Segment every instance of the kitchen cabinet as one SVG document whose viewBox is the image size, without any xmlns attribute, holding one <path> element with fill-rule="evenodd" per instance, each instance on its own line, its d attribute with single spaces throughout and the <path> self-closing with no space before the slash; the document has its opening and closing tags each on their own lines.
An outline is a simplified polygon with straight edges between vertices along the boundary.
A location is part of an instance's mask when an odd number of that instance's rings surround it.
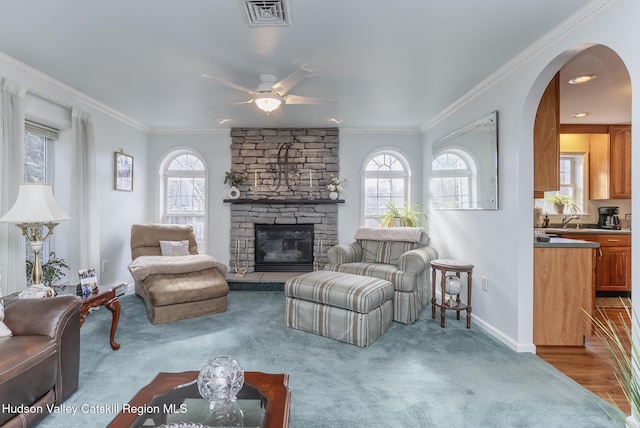
<svg viewBox="0 0 640 428">
<path fill-rule="evenodd" d="M 556 74 L 547 87 L 543 94 L 538 107 L 535 119 L 533 132 L 534 148 L 533 158 L 534 164 L 534 195 L 541 198 L 545 191 L 560 190 L 559 171 L 560 147 L 560 125 L 559 102 L 560 88 L 559 74 Z"/>
<path fill-rule="evenodd" d="M 584 310 L 591 314 L 595 299 L 594 276 L 594 248 L 536 247 L 534 251 L 534 310 L 533 341 L 536 346 L 584 346 L 584 336 L 592 334 L 591 323 Z"/>
<path fill-rule="evenodd" d="M 631 234 L 595 234 L 591 235 L 585 234 L 575 235 L 567 234 L 560 236 L 566 238 L 576 238 L 592 242 L 599 242 L 600 248 L 596 250 L 596 291 L 631 292 Z"/>
<path fill-rule="evenodd" d="M 590 199 L 631 199 L 631 127 L 627 125 L 610 125 L 608 129 L 608 135 L 593 135 L 590 146 Z"/>
<path fill-rule="evenodd" d="M 610 126 L 609 130 L 610 142 L 610 199 L 631 199 L 631 152 L 632 148 L 631 139 L 631 126 Z"/>
</svg>

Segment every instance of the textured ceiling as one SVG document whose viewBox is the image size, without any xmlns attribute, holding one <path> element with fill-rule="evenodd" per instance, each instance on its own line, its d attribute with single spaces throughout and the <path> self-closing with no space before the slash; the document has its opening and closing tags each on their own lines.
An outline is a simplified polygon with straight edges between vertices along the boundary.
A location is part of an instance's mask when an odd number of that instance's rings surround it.
<svg viewBox="0 0 640 428">
<path fill-rule="evenodd" d="M 340 119 L 345 128 L 404 130 L 419 129 L 479 83 L 585 5 L 589 0 L 542 0 L 528 1 L 482 0 L 404 0 L 400 1 L 324 0 L 288 0 L 289 27 L 250 27 L 241 0 L 114 0 L 104 1 L 68 0 L 23 0 L 4 3 L 0 21 L 0 52 L 34 68 L 152 130 L 199 130 L 243 126 L 337 126 L 330 118 Z M 201 76 L 204 72 L 252 89 L 258 85 L 260 73 L 273 73 L 281 79 L 302 66 L 313 73 L 291 90 L 292 94 L 335 100 L 336 105 L 285 105 L 268 116 L 251 104 L 227 105 L 250 99 L 250 95 Z"/>
</svg>

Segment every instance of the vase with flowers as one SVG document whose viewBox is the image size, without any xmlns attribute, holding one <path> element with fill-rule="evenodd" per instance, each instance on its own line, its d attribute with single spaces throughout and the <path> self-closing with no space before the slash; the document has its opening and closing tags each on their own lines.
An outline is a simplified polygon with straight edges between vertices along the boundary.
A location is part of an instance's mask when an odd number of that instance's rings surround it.
<svg viewBox="0 0 640 428">
<path fill-rule="evenodd" d="M 331 175 L 330 183 L 326 186 L 329 191 L 329 198 L 332 200 L 337 200 L 339 197 L 339 192 L 343 190 L 344 187 L 346 187 L 346 179 L 340 180 L 337 176 Z"/>
</svg>

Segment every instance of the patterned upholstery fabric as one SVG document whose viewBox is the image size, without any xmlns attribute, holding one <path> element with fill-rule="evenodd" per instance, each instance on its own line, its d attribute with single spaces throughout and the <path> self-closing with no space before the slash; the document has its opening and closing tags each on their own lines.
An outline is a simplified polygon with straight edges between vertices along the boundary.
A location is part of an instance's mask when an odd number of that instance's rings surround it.
<svg viewBox="0 0 640 428">
<path fill-rule="evenodd" d="M 362 240 L 359 242 L 363 250 L 363 256 L 362 261 L 366 263 L 380 263 L 397 265 L 402 254 L 413 249 L 417 248 L 418 243 L 408 242 L 382 241 Z"/>
<path fill-rule="evenodd" d="M 338 273 L 326 271 L 319 271 L 305 274 L 292 278 L 285 283 L 285 295 L 289 296 L 362 313 L 367 313 L 393 297 L 393 285 L 389 282 L 366 276 L 352 275 L 343 275 Z"/>
<path fill-rule="evenodd" d="M 346 244 L 340 244 L 330 248 L 327 253 L 329 263 L 323 268 L 326 270 L 374 277 L 390 281 L 394 287 L 394 311 L 393 320 L 405 324 L 411 324 L 417 320 L 420 312 L 430 301 L 431 296 L 430 273 L 429 275 L 430 261 L 438 259 L 438 253 L 433 247 L 429 246 L 429 238 L 426 232 L 423 232 L 419 243 L 392 241 L 381 241 L 361 240 Z"/>
<path fill-rule="evenodd" d="M 289 327 L 316 334 L 363 347 L 370 345 L 391 326 L 393 315 L 393 287 L 390 282 L 374 278 L 327 271 L 320 271 L 301 275 L 287 281 L 285 285 L 286 304 L 285 309 L 285 324 Z"/>
</svg>

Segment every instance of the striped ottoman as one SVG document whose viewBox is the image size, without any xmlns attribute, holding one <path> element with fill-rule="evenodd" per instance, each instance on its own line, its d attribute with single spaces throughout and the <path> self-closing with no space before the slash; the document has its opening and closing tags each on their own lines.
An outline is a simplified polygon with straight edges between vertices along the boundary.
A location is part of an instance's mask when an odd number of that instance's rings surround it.
<svg viewBox="0 0 640 428">
<path fill-rule="evenodd" d="M 394 292 L 392 283 L 383 279 L 330 271 L 309 272 L 290 279 L 285 284 L 286 307 L 285 312 L 285 322 L 287 327 L 294 328 L 363 347 L 370 345 L 388 329 L 392 322 L 393 314 L 393 306 L 392 299 Z"/>
</svg>

